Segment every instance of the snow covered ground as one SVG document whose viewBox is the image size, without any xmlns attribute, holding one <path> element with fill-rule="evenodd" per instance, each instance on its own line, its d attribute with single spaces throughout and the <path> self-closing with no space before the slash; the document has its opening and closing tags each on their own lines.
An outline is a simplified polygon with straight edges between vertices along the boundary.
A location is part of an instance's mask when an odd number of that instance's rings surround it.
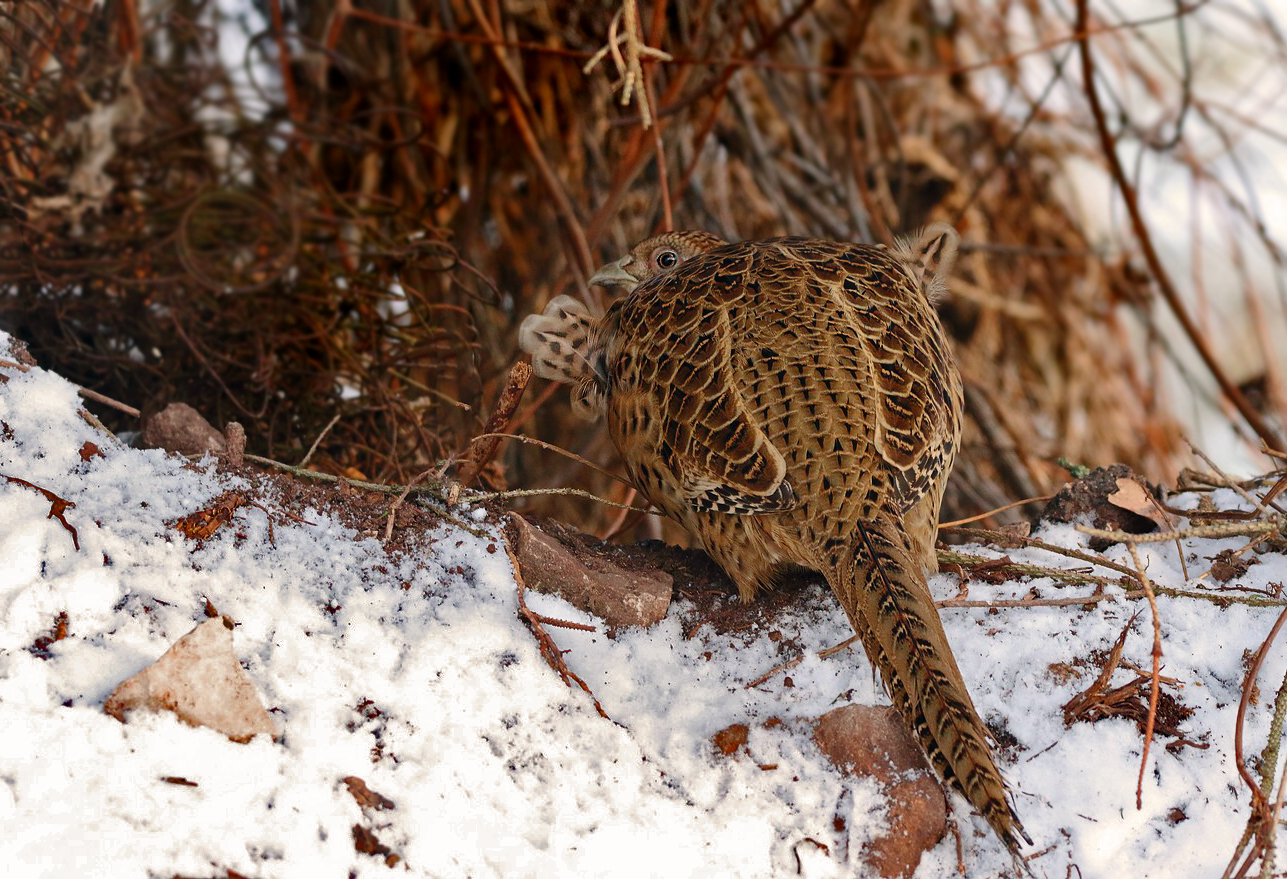
<svg viewBox="0 0 1287 879">
<path fill-rule="evenodd" d="M 25 480 L 75 504 L 63 513 L 80 544 L 51 513 L 47 498 L 26 485 L 0 480 L 0 861 L 16 876 L 339 876 L 847 876 L 858 868 L 845 860 L 883 821 L 875 784 L 838 774 L 811 742 L 809 720 L 846 701 L 883 701 L 862 654 L 815 655 L 849 634 L 842 613 L 820 589 L 752 635 L 683 634 L 687 609 L 681 601 L 655 628 L 616 633 L 553 630 L 570 666 L 586 679 L 613 721 L 600 718 L 585 693 L 563 686 L 515 615 L 515 583 L 494 522 L 481 537 L 446 524 L 398 556 L 313 508 L 295 523 L 250 506 L 203 544 L 185 537 L 170 524 L 238 484 L 207 461 L 192 467 L 163 453 L 121 447 L 80 418 L 75 388 L 48 371 L 1 368 L 0 475 Z M 1209 877 L 1222 871 L 1248 815 L 1248 798 L 1233 765 L 1233 736 L 1246 652 L 1261 644 L 1278 610 L 1163 597 L 1164 673 L 1181 682 L 1174 695 L 1194 712 L 1181 728 L 1208 748 L 1151 749 L 1141 811 L 1133 807 L 1142 736 L 1126 719 L 1064 727 L 1061 706 L 1098 674 L 1090 654 L 1108 650 L 1131 615 L 1143 608 L 1126 643 L 1126 659 L 1147 668 L 1152 628 L 1144 602 L 1113 601 L 1077 608 L 945 609 L 944 620 L 980 712 L 1018 739 L 1007 770 L 1025 825 L 1044 855 L 1031 862 L 1038 876 L 1064 877 L 1073 862 L 1083 876 Z M 235 648 L 284 735 L 238 744 L 165 715 L 138 715 L 124 725 L 101 711 L 105 696 L 204 618 L 206 600 L 236 620 Z M 995 876 L 1013 869 L 984 823 L 953 797 L 968 876 Z M 1074 594 L 1047 581 L 969 585 L 975 600 Z M 779 662 L 770 629 L 803 645 L 809 659 L 758 688 L 744 686 Z M 1267 553 L 1232 585 L 1257 588 L 1287 581 L 1287 558 Z M 710 736 L 739 720 L 751 726 L 749 756 L 717 757 Z M 1146 549 L 1150 575 L 1161 585 L 1183 586 L 1173 544 Z M 366 818 L 342 781 L 356 775 L 396 805 Z M 391 871 L 380 857 L 355 852 L 351 827 L 368 827 L 402 861 Z M 952 835 L 923 859 L 918 877 L 945 876 L 957 869 Z M 1258 754 L 1268 732 L 1267 696 L 1247 715 L 1247 751 Z M 1195 542 L 1187 548 L 1191 575 L 1208 567 L 1204 559 L 1240 540 Z M 533 608 L 553 616 L 596 622 L 557 599 L 530 594 Z M 1287 667 L 1286 650 L 1272 651 L 1261 684 L 1271 694 Z M 1040 532 L 1049 541 L 1082 547 L 1087 538 L 1066 525 Z M 35 650 L 65 612 L 68 637 Z M 944 598 L 956 593 L 956 576 L 943 573 L 932 584 Z M 1049 554 L 1019 549 L 1011 558 L 1053 565 Z M 843 840 L 832 827 L 837 809 L 848 818 Z M 86 441 L 104 453 L 83 460 Z"/>
</svg>

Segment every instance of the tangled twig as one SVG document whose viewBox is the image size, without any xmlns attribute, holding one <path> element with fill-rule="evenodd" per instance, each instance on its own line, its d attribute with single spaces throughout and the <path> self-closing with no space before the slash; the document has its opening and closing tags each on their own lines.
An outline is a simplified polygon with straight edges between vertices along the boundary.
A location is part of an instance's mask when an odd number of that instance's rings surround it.
<svg viewBox="0 0 1287 879">
<path fill-rule="evenodd" d="M 552 625 L 565 628 L 594 632 L 596 627 L 548 617 L 531 610 L 525 602 L 526 587 L 518 560 L 506 542 L 506 552 L 510 560 L 513 574 L 517 587 L 517 604 L 519 616 L 535 637 L 540 654 L 551 668 L 559 674 L 565 685 L 570 687 L 573 680 L 590 697 L 598 714 L 605 719 L 611 719 L 585 681 L 568 667 L 562 656 L 562 652 L 546 630 L 544 625 Z"/>
<path fill-rule="evenodd" d="M 1255 682 L 1264 659 L 1287 619 L 1287 608 L 1279 616 L 1253 659 L 1244 680 L 1235 729 L 1235 762 L 1239 773 L 1250 792 L 1252 810 L 1245 830 L 1223 875 L 1224 879 L 1245 876 L 1257 857 L 1263 857 L 1266 864 L 1270 864 L 1275 821 L 1271 821 L 1268 793 L 1276 767 L 1277 747 L 1277 736 L 1281 734 L 1283 711 L 1287 704 L 1284 692 L 1287 688 L 1287 678 L 1280 689 L 1275 708 L 1275 723 L 1277 735 L 1272 735 L 1266 750 L 1266 757 L 1272 749 L 1275 765 L 1266 766 L 1260 782 L 1253 778 L 1246 766 L 1243 744 L 1244 719 L 1255 688 Z M 1239 866 L 1239 860 L 1254 837 L 1255 843 Z"/>
<path fill-rule="evenodd" d="M 621 78 L 621 106 L 627 106 L 637 90 L 640 115 L 644 129 L 651 127 L 653 119 L 642 64 L 644 58 L 670 62 L 673 58 L 669 53 L 646 45 L 641 38 L 637 7 L 637 0 L 623 0 L 622 6 L 615 14 L 609 26 L 607 43 L 594 54 L 581 69 L 587 76 L 606 56 L 610 55 Z M 626 52 L 623 58 L 620 47 L 624 41 Z"/>
<path fill-rule="evenodd" d="M 0 474 L 0 478 L 4 478 L 10 483 L 20 485 L 34 490 L 42 494 L 50 504 L 50 510 L 47 518 L 56 518 L 70 534 L 73 541 L 74 548 L 78 551 L 80 547 L 76 528 L 69 523 L 65 517 L 65 511 L 76 507 L 75 503 L 64 499 L 51 491 L 20 478 Z"/>
<path fill-rule="evenodd" d="M 1076 27 L 1082 63 L 1082 82 L 1099 137 L 1103 155 L 1129 215 L 1134 233 L 1150 271 L 1169 309 L 1179 322 L 1210 373 L 1220 386 L 1222 392 L 1261 439 L 1271 447 L 1282 448 L 1283 442 L 1226 373 L 1188 311 L 1155 248 L 1148 226 L 1144 220 L 1135 188 L 1127 176 L 1117 152 L 1117 144 L 1109 128 L 1098 92 L 1096 71 L 1090 47 L 1090 27 L 1089 0 L 1077 0 Z"/>
</svg>

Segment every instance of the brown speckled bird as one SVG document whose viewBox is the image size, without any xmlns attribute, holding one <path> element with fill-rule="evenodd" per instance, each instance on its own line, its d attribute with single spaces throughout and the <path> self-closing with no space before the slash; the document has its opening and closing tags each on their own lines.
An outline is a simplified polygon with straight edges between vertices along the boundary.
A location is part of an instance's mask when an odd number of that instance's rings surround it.
<svg viewBox="0 0 1287 879">
<path fill-rule="evenodd" d="M 592 279 L 629 290 L 598 322 L 571 298 L 526 321 L 520 339 L 540 375 L 575 384 L 574 399 L 582 414 L 603 415 L 634 484 L 651 502 L 692 533 L 735 582 L 746 601 L 795 567 L 824 574 L 898 708 L 937 771 L 977 808 L 1012 852 L 1024 834 L 942 627 L 925 575 L 937 569 L 934 539 L 943 492 L 960 442 L 962 385 L 933 304 L 955 259 L 958 235 L 942 223 L 896 249 L 787 237 L 729 245 L 703 233 L 671 233 L 647 240 Z"/>
</svg>

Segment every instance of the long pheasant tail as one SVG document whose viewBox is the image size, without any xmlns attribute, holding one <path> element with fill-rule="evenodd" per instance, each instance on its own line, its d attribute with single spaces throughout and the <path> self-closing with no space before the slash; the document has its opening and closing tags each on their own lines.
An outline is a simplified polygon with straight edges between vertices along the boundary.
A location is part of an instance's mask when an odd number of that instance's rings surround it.
<svg viewBox="0 0 1287 879">
<path fill-rule="evenodd" d="M 838 563 L 832 585 L 900 712 L 918 739 L 936 771 L 978 809 L 1010 851 L 1018 856 L 1019 838 L 1032 845 L 1007 797 L 1007 790 L 988 743 L 988 733 L 974 707 L 952 653 L 920 565 L 912 551 L 907 533 L 895 516 L 883 516 L 876 521 L 860 525 L 858 538 L 849 558 Z"/>
</svg>

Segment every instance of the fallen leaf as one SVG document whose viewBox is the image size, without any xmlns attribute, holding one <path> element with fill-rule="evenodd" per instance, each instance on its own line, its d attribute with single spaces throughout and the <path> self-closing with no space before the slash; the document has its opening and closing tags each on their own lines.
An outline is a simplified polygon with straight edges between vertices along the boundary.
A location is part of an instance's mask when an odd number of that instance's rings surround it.
<svg viewBox="0 0 1287 879">
<path fill-rule="evenodd" d="M 348 776 L 342 779 L 350 794 L 361 808 L 371 808 L 377 810 L 388 810 L 396 808 L 394 802 L 381 794 L 370 789 L 366 784 L 364 780 L 356 776 Z"/>
<path fill-rule="evenodd" d="M 746 724 L 737 723 L 715 733 L 712 740 L 718 752 L 725 756 L 731 756 L 748 743 L 749 730 Z"/>
<path fill-rule="evenodd" d="M 1160 530 L 1169 531 L 1174 527 L 1169 517 L 1156 500 L 1137 480 L 1127 477 L 1120 477 L 1116 480 L 1117 490 L 1107 496 L 1107 500 L 1114 505 L 1154 522 Z"/>
</svg>

